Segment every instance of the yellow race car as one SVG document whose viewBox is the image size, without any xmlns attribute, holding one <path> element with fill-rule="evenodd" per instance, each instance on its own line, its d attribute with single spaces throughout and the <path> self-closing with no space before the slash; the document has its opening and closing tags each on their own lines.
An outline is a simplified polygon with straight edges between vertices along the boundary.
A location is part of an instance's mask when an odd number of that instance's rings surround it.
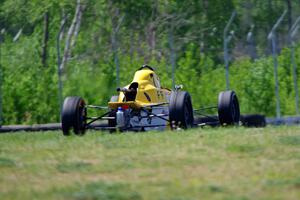
<svg viewBox="0 0 300 200">
<path fill-rule="evenodd" d="M 182 90 L 182 86 L 175 86 L 174 91 L 161 86 L 159 78 L 152 67 L 144 65 L 136 71 L 132 82 L 128 85 L 122 88 L 117 88 L 118 96 L 112 96 L 106 107 L 91 105 L 86 105 L 84 100 L 80 97 L 75 96 L 71 97 L 67 97 L 64 101 L 61 115 L 63 135 L 69 135 L 72 128 L 76 135 L 83 135 L 86 129 L 92 127 L 97 127 L 96 122 L 100 120 L 105 120 L 109 123 L 97 125 L 102 129 L 126 131 L 140 131 L 153 130 L 176 129 L 180 128 L 185 129 L 204 124 L 198 124 L 194 123 L 194 116 L 199 115 L 204 115 L 198 112 L 210 108 L 218 108 L 218 123 L 222 125 L 226 124 L 229 125 L 238 124 L 240 117 L 239 103 L 236 95 L 234 91 L 226 91 L 219 94 L 218 106 L 193 110 L 191 97 L 189 93 Z M 95 117 L 88 116 L 88 109 L 108 109 L 103 115 Z"/>
</svg>

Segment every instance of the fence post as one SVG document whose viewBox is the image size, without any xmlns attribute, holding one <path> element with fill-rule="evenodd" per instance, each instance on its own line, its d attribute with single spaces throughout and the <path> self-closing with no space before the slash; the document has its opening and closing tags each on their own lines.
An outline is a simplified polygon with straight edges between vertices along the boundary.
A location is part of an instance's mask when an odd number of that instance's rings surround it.
<svg viewBox="0 0 300 200">
<path fill-rule="evenodd" d="M 60 37 L 66 23 L 66 19 L 61 25 L 59 32 L 57 35 L 56 47 L 57 49 L 57 64 L 58 82 L 58 98 L 60 109 L 60 113 L 59 117 L 61 122 L 62 109 L 63 105 L 62 106 L 63 97 L 62 93 L 63 89 L 63 85 L 61 75 L 62 77 L 62 71 L 60 65 L 61 65 L 60 48 Z"/>
<path fill-rule="evenodd" d="M 255 40 L 253 35 L 253 31 L 255 27 L 254 23 L 253 25 L 251 25 L 249 32 L 248 31 L 246 39 L 247 43 L 247 52 L 250 56 L 252 60 L 256 59 L 257 58 L 257 54 L 256 49 Z"/>
<path fill-rule="evenodd" d="M 175 87 L 175 79 L 176 63 L 176 56 L 174 48 L 174 42 L 173 25 L 173 21 L 171 18 L 171 24 L 169 30 L 168 36 L 168 40 L 170 51 L 170 60 L 172 68 L 171 70 L 173 71 L 171 73 L 172 85 L 173 90 Z"/>
<path fill-rule="evenodd" d="M 124 15 L 119 19 L 118 24 L 115 24 L 114 20 L 112 18 L 112 33 L 111 37 L 112 49 L 114 58 L 114 62 L 116 69 L 116 86 L 119 87 L 120 87 L 120 66 L 118 54 L 118 47 L 119 49 L 117 37 L 121 26 L 125 17 L 125 15 Z"/>
<path fill-rule="evenodd" d="M 300 16 L 299 16 L 289 31 L 289 44 L 291 52 L 291 58 L 292 70 L 294 86 L 295 94 L 295 101 L 296 115 L 299 116 L 299 94 L 298 90 L 297 75 L 297 66 L 295 60 L 295 49 L 294 38 L 297 33 L 299 28 Z"/>
<path fill-rule="evenodd" d="M 225 70 L 226 87 L 226 90 L 229 90 L 229 61 L 228 48 L 228 44 L 232 38 L 231 34 L 229 37 L 228 34 L 229 28 L 233 21 L 236 15 L 236 11 L 233 11 L 231 15 L 230 19 L 225 27 L 224 32 L 223 38 L 224 46 L 224 54 Z"/>
<path fill-rule="evenodd" d="M 273 57 L 274 67 L 274 72 L 275 86 L 276 104 L 276 116 L 277 120 L 281 117 L 280 110 L 280 101 L 279 92 L 278 73 L 278 68 L 277 53 L 277 49 L 276 36 L 275 34 L 277 29 L 281 23 L 287 13 L 287 11 L 286 9 L 274 25 L 272 29 L 267 38 L 268 38 L 269 41 L 271 41 L 271 48 Z"/>
</svg>

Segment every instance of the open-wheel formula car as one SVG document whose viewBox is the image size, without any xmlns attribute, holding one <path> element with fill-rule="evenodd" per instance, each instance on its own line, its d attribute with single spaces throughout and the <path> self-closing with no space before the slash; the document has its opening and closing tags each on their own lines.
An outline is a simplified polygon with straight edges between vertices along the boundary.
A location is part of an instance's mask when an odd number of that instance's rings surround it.
<svg viewBox="0 0 300 200">
<path fill-rule="evenodd" d="M 207 116 L 201 113 L 201 112 L 207 109 L 218 109 L 218 123 L 221 125 L 233 125 L 239 123 L 240 116 L 240 112 L 238 99 L 234 91 L 228 91 L 220 92 L 217 106 L 193 110 L 191 95 L 187 92 L 182 90 L 182 86 L 177 86 L 172 90 L 161 87 L 159 79 L 153 68 L 144 64 L 141 68 L 136 71 L 132 82 L 128 85 L 122 88 L 117 89 L 119 95 L 111 97 L 107 107 L 91 105 L 86 105 L 84 100 L 80 97 L 75 96 L 67 97 L 64 101 L 62 111 L 62 129 L 64 135 L 69 135 L 72 128 L 76 135 L 80 135 L 84 134 L 86 129 L 97 123 L 97 121 L 104 120 L 108 122 L 99 126 L 101 129 L 127 131 L 163 130 L 166 129 L 185 129 L 204 124 L 194 124 L 194 118 L 198 115 Z M 106 112 L 100 116 L 92 117 L 88 115 L 88 109 L 106 109 Z"/>
</svg>

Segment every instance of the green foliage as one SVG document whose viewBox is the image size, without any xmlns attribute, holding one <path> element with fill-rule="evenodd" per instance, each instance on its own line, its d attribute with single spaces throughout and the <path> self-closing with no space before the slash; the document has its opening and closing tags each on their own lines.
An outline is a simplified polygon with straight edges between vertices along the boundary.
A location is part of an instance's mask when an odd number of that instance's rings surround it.
<svg viewBox="0 0 300 200">
<path fill-rule="evenodd" d="M 44 68 L 38 63 L 33 63 L 34 60 L 39 60 L 38 53 L 33 50 L 37 50 L 38 42 L 28 38 L 21 38 L 17 45 L 13 43 L 5 43 L 2 52 L 3 78 L 4 79 L 3 86 L 3 105 L 4 115 L 5 117 L 3 121 L 11 123 L 41 123 L 46 121 L 53 122 L 57 121 L 58 104 L 55 78 L 55 68 Z M 37 67 L 32 67 L 33 64 Z"/>
<path fill-rule="evenodd" d="M 12 160 L 8 158 L 6 158 L 0 157 L 0 168 L 7 167 L 12 168 L 10 167 L 15 167 L 15 162 Z"/>
<path fill-rule="evenodd" d="M 37 44 L 28 39 L 24 38 L 15 46 L 11 43 L 5 43 L 3 54 L 4 77 L 3 92 L 5 95 L 3 100 L 5 117 L 5 123 L 37 123 L 54 122 L 59 120 L 59 113 L 57 73 L 57 67 L 55 63 L 47 68 L 40 66 L 36 68 L 32 68 L 32 59 L 25 59 L 29 57 L 38 61 L 31 49 L 35 49 Z M 230 80 L 231 88 L 237 92 L 240 102 L 242 113 L 261 113 L 270 116 L 275 115 L 275 103 L 273 71 L 273 58 L 267 57 L 252 62 L 247 58 L 235 61 L 230 68 Z M 176 84 L 184 84 L 184 89 L 190 92 L 192 96 L 194 108 L 204 107 L 208 105 L 216 105 L 218 93 L 225 89 L 225 71 L 223 65 L 215 65 L 213 61 L 206 55 L 194 50 L 194 45 L 185 51 L 184 56 L 178 59 L 176 71 Z M 96 104 L 105 105 L 112 95 L 116 94 L 115 90 L 116 86 L 115 79 L 115 67 L 111 58 L 110 62 L 99 62 L 94 66 L 89 59 L 71 61 L 63 78 L 64 96 L 69 96 L 76 95 L 84 97 L 89 104 Z M 290 115 L 294 114 L 295 106 L 292 79 L 292 75 L 290 71 L 290 64 L 288 59 L 289 51 L 285 50 L 279 57 L 279 73 L 281 105 L 283 114 Z M 136 55 L 131 58 L 122 54 L 120 58 L 121 80 L 121 85 L 127 85 L 132 79 L 134 72 L 144 61 Z M 163 86 L 171 87 L 171 81 L 170 77 L 171 69 L 164 59 L 159 61 L 152 59 L 149 64 L 156 67 Z M 15 55 L 9 54 L 9 52 L 16 51 L 15 48 L 19 49 Z"/>
<path fill-rule="evenodd" d="M 275 86 L 273 78 L 273 64 L 271 58 L 263 58 L 252 63 L 247 59 L 244 61 L 237 62 L 232 68 L 231 70 L 234 81 L 233 83 L 237 93 L 240 98 L 240 103 L 242 107 L 242 112 L 253 113 L 258 113 L 270 115 L 274 115 L 275 109 Z"/>
</svg>

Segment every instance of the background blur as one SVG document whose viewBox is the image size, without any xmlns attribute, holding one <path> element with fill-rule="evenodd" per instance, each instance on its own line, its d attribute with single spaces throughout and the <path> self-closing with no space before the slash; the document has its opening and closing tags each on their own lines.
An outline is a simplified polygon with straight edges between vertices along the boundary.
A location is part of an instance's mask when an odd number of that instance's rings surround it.
<svg viewBox="0 0 300 200">
<path fill-rule="evenodd" d="M 274 70 L 271 45 L 267 37 L 273 26 L 285 10 L 288 10 L 276 32 L 276 48 L 274 53 L 278 53 L 278 73 L 280 108 L 281 115 L 296 115 L 295 93 L 292 69 L 291 41 L 288 34 L 300 13 L 300 0 L 169 0 L 62 0 L 0 0 L 0 78 L 3 124 L 25 124 L 55 122 L 59 121 L 59 74 L 61 74 L 63 98 L 71 95 L 81 96 L 90 104 L 105 104 L 115 92 L 116 87 L 128 84 L 133 77 L 134 71 L 146 63 L 156 68 L 164 87 L 172 87 L 172 71 L 175 72 L 174 80 L 176 84 L 183 84 L 185 89 L 191 93 L 194 107 L 200 107 L 216 104 L 218 93 L 226 89 L 224 57 L 224 29 L 234 10 L 236 14 L 226 36 L 228 43 L 229 72 L 230 88 L 237 92 L 240 102 L 242 113 L 259 113 L 275 117 L 276 109 Z M 299 33 L 294 36 L 295 46 L 295 65 L 300 66 L 300 52 Z M 296 75 L 300 74 L 299 66 L 296 71 Z"/>
</svg>

